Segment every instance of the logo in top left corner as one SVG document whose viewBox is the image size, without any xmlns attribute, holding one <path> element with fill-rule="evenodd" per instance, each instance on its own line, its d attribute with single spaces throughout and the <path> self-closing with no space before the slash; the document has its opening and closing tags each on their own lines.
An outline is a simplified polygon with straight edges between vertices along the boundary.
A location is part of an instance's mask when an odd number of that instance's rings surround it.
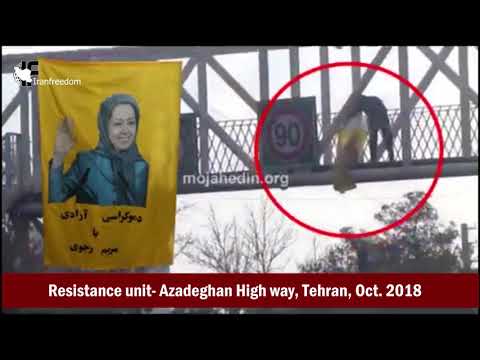
<svg viewBox="0 0 480 360">
<path fill-rule="evenodd" d="M 19 85 L 24 86 L 32 86 L 33 82 L 33 77 L 38 75 L 38 61 L 32 61 L 28 62 L 22 61 L 14 66 L 13 76 L 15 80 Z"/>
</svg>

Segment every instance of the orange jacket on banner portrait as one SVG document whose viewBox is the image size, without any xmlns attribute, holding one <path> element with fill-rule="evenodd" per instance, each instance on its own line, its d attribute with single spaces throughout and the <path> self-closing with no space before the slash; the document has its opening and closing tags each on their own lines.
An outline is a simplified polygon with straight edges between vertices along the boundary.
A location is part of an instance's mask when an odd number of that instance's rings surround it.
<svg viewBox="0 0 480 360">
<path fill-rule="evenodd" d="M 41 58 L 39 62 L 38 94 L 39 98 L 42 192 L 44 219 L 44 265 L 89 269 L 131 269 L 137 267 L 170 265 L 173 260 L 173 247 L 175 220 L 180 119 L 181 62 L 121 62 L 49 60 Z"/>
</svg>

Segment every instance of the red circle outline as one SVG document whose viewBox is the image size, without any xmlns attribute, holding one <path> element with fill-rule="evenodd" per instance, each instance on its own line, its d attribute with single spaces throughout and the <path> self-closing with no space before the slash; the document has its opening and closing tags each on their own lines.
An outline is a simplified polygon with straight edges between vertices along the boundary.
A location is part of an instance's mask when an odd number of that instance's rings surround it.
<svg viewBox="0 0 480 360">
<path fill-rule="evenodd" d="M 295 223 L 306 229 L 318 234 L 336 238 L 349 239 L 356 239 L 374 236 L 392 229 L 400 225 L 405 222 L 424 206 L 431 195 L 437 184 L 442 172 L 444 159 L 444 145 L 441 127 L 437 116 L 431 105 L 421 92 L 412 84 L 406 79 L 392 71 L 377 65 L 359 62 L 336 62 L 318 66 L 303 72 L 293 78 L 282 87 L 270 100 L 262 113 L 256 128 L 254 143 L 254 159 L 256 171 L 263 189 L 264 189 L 272 203 L 288 218 Z M 435 174 L 431 185 L 427 192 L 415 207 L 398 220 L 379 229 L 362 233 L 338 233 L 326 231 L 307 224 L 299 220 L 283 208 L 278 202 L 272 194 L 265 181 L 259 159 L 259 145 L 260 135 L 267 116 L 274 104 L 284 91 L 303 78 L 315 72 L 342 66 L 357 67 L 363 67 L 388 74 L 409 87 L 422 101 L 426 106 L 433 118 L 439 141 L 439 157 Z"/>
</svg>

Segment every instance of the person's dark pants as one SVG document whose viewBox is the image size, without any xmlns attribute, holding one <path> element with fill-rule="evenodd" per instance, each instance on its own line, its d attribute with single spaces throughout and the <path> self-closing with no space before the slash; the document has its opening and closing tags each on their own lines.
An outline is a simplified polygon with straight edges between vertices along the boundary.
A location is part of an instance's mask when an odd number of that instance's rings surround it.
<svg viewBox="0 0 480 360">
<path fill-rule="evenodd" d="M 386 145 L 389 157 L 389 161 L 392 162 L 394 161 L 393 144 L 393 136 L 390 126 L 385 128 L 375 129 L 370 130 L 369 135 L 370 158 L 370 162 L 377 162 L 377 156 L 378 158 L 377 152 L 378 130 L 382 131 L 382 136 Z"/>
</svg>

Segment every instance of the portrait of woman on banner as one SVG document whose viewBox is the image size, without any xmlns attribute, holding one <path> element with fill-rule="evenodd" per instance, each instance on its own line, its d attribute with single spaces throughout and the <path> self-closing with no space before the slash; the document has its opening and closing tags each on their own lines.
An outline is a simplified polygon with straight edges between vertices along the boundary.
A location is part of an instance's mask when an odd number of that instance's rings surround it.
<svg viewBox="0 0 480 360">
<path fill-rule="evenodd" d="M 114 94 L 103 101 L 98 112 L 97 122 L 99 134 L 98 144 L 93 150 L 78 152 L 70 168 L 64 173 L 64 160 L 75 144 L 73 123 L 71 119 L 64 118 L 57 130 L 53 158 L 49 161 L 48 196 L 49 203 L 62 203 L 75 196 L 76 203 L 103 205 L 101 206 L 123 205 L 141 207 L 146 207 L 149 169 L 149 165 L 139 152 L 136 141 L 139 127 L 140 111 L 137 101 L 132 96 L 125 94 Z"/>
</svg>

